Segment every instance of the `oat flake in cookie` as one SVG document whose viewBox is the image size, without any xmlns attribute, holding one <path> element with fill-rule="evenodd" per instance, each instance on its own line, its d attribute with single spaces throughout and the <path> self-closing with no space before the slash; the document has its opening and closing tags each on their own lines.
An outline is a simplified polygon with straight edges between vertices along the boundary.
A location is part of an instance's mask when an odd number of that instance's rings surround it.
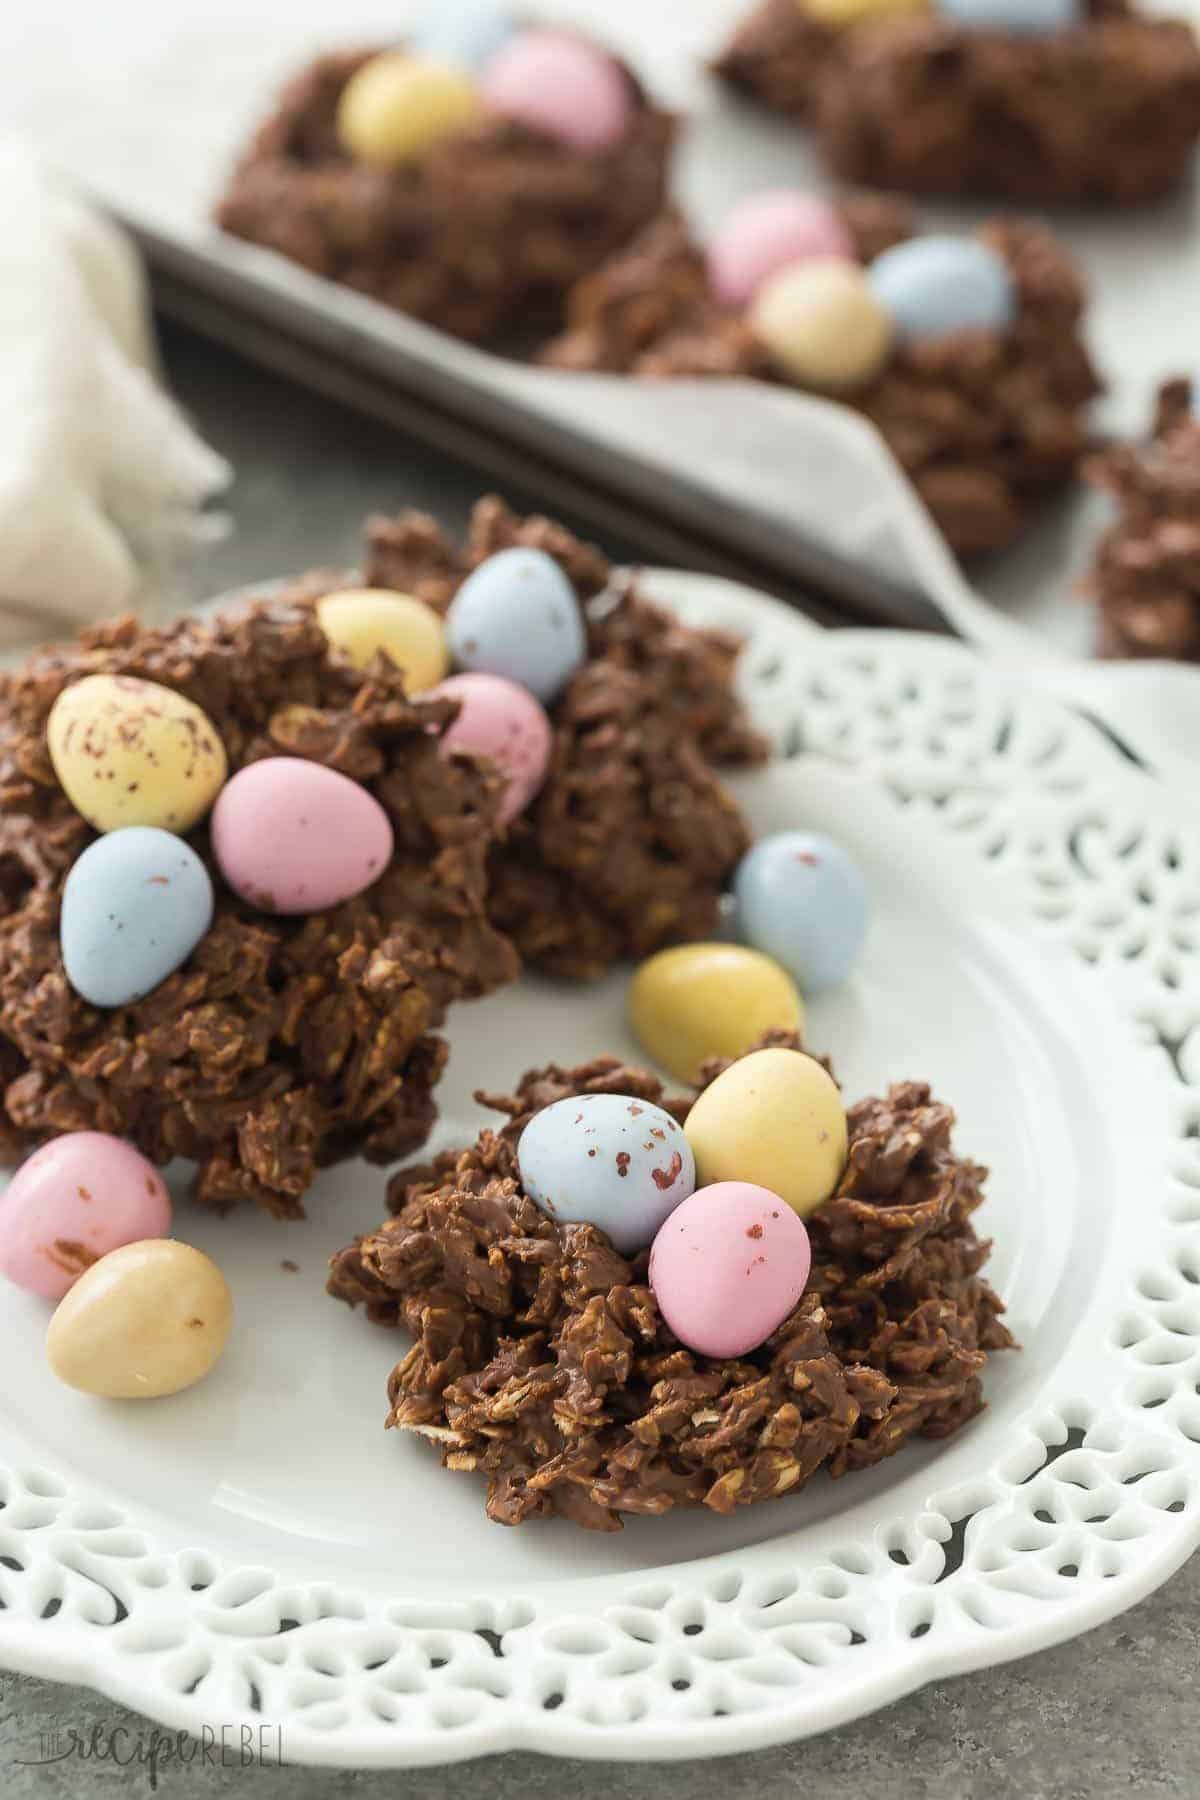
<svg viewBox="0 0 1200 1800">
<path fill-rule="evenodd" d="M 837 1194 L 807 1219 L 813 1272 L 796 1309 L 762 1346 L 737 1359 L 709 1359 L 684 1349 L 664 1325 L 648 1283 L 646 1253 L 627 1261 L 594 1226 L 554 1224 L 521 1190 L 515 1154 L 520 1135 L 536 1111 L 564 1098 L 601 1092 L 638 1096 L 685 1119 L 689 1100 L 665 1099 L 658 1080 L 609 1057 L 578 1068 L 531 1071 L 512 1096 L 479 1096 L 508 1118 L 502 1128 L 394 1178 L 388 1196 L 396 1216 L 334 1258 L 329 1290 L 384 1325 L 402 1325 L 416 1340 L 390 1376 L 388 1423 L 428 1438 L 448 1469 L 486 1479 L 488 1517 L 508 1525 L 559 1514 L 593 1530 L 618 1530 L 626 1516 L 702 1504 L 722 1514 L 794 1491 L 823 1467 L 835 1476 L 873 1465 L 916 1436 L 947 1437 L 983 1405 L 980 1379 L 989 1352 L 1011 1347 L 998 1299 L 979 1274 L 990 1249 L 970 1224 L 987 1173 L 952 1149 L 953 1113 L 917 1081 L 849 1109 L 849 1161 Z"/>
</svg>

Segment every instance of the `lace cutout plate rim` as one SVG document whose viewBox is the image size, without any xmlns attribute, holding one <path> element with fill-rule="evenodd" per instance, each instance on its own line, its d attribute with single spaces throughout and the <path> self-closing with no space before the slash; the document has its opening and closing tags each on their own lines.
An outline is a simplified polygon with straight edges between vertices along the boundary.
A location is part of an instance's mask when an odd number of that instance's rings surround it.
<svg viewBox="0 0 1200 1800">
<path fill-rule="evenodd" d="M 851 821 L 896 856 L 898 884 L 978 919 L 982 958 L 994 939 L 998 968 L 1022 969 L 1009 995 L 1046 1005 L 1031 1025 L 1029 1120 L 1043 1120 L 1057 1183 L 1095 1186 L 1098 1221 L 1045 1219 L 1045 1240 L 1014 1241 L 1019 1195 L 984 1210 L 1024 1352 L 988 1381 L 993 1407 L 957 1438 L 825 1489 L 809 1512 L 782 1501 L 727 1549 L 683 1533 L 656 1566 L 642 1536 L 592 1566 L 555 1555 L 503 1568 L 510 1536 L 477 1519 L 463 1570 L 370 1579 L 331 1553 L 326 1567 L 285 1531 L 205 1532 L 188 1510 L 130 1496 L 111 1453 L 55 1435 L 45 1407 L 0 1407 L 0 1664 L 93 1687 L 174 1729 L 278 1723 L 288 1760 L 350 1767 L 417 1766 L 520 1747 L 594 1758 L 671 1758 L 753 1749 L 849 1721 L 935 1677 L 996 1663 L 1077 1634 L 1141 1598 L 1176 1569 L 1200 1539 L 1200 838 L 1182 794 L 1144 777 L 1099 730 L 948 641 L 896 632 L 820 633 L 784 606 L 718 580 L 659 572 L 654 582 L 685 618 L 743 632 L 745 694 L 781 753 L 771 778 L 747 777 L 742 791 L 765 825 L 787 804 Z M 1079 1095 L 1081 1118 L 1108 1121 L 1090 1149 L 1055 1131 L 1052 1082 Z M 200 1409 L 162 1439 L 187 1476 L 189 1455 L 223 1455 Z M 982 965 L 962 1017 L 977 1037 L 994 992 L 994 971 Z M 332 1329 L 348 1352 L 369 1328 L 340 1310 Z M 451 1031 L 470 1065 L 471 1007 Z M 368 1224 L 383 1187 L 377 1175 L 356 1216 Z M 987 1045 L 966 1085 L 987 1092 Z M 310 1465 L 319 1479 L 320 1424 L 313 1421 Z M 908 840 L 923 847 L 912 868 L 899 867 Z M 303 1256 L 277 1234 L 269 1254 Z M 342 1241 L 327 1221 L 313 1248 Z M 971 1061 L 966 1036 L 945 1051 Z"/>
</svg>

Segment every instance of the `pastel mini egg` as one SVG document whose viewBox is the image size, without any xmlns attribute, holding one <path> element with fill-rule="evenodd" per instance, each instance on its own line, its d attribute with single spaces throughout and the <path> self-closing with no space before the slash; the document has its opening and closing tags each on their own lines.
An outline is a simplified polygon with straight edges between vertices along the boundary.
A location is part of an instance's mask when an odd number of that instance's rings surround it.
<svg viewBox="0 0 1200 1800">
<path fill-rule="evenodd" d="M 854 259 L 854 243 L 837 209 L 824 198 L 795 190 L 777 189 L 754 194 L 738 203 L 725 218 L 709 244 L 707 256 L 708 280 L 717 300 L 726 307 L 741 309 L 749 304 L 763 282 L 782 267 L 813 257 Z"/>
<path fill-rule="evenodd" d="M 317 619 L 329 643 L 346 657 L 356 669 L 366 669 L 378 652 L 383 651 L 403 673 L 406 693 L 420 693 L 443 678 L 450 664 L 441 617 L 423 601 L 407 594 L 377 589 L 340 591 L 326 596 L 317 603 Z"/>
<path fill-rule="evenodd" d="M 551 751 L 552 729 L 545 710 L 528 690 L 501 676 L 477 672 L 449 676 L 425 697 L 454 699 L 461 705 L 458 716 L 442 735 L 439 747 L 444 756 L 464 754 L 488 758 L 504 775 L 506 786 L 500 809 L 501 823 L 508 823 L 526 809 L 545 781 Z"/>
<path fill-rule="evenodd" d="M 865 276 L 875 298 L 891 318 L 898 340 L 909 344 L 930 341 L 967 328 L 997 332 L 1011 329 L 1017 306 L 1014 279 L 1003 257 L 975 238 L 932 234 L 897 244 L 874 259 Z"/>
<path fill-rule="evenodd" d="M 582 616 L 574 588 L 558 564 L 545 551 L 512 546 L 487 559 L 468 576 L 453 599 L 446 617 L 446 636 L 454 662 L 464 669 L 499 675 L 528 689 L 543 705 L 552 702 L 586 658 L 586 640 Z"/>
<path fill-rule="evenodd" d="M 644 1100 L 612 1094 L 594 1094 L 555 1102 L 537 1113 L 523 1131 L 517 1148 L 521 1183 L 531 1199 L 557 1222 L 589 1222 L 606 1233 L 618 1251 L 627 1256 L 650 1246 L 661 1224 L 695 1187 L 695 1168 L 691 1149 L 678 1122 L 666 1111 Z"/>
<path fill-rule="evenodd" d="M 212 848 L 222 876 L 235 893 L 258 910 L 281 915 L 310 914 L 338 905 L 367 889 L 381 876 L 393 856 L 393 829 L 380 803 L 359 784 L 322 765 L 299 758 L 275 757 L 248 764 L 223 788 L 211 821 Z"/>
<path fill-rule="evenodd" d="M 407 40 L 407 46 L 413 53 L 462 68 L 476 76 L 519 30 L 518 21 L 508 9 L 489 0 L 437 0 L 436 4 L 426 6 Z"/>
<path fill-rule="evenodd" d="M 738 1358 L 762 1344 L 790 1315 L 804 1291 L 811 1270 L 811 1250 L 804 1222 L 772 1191 L 746 1180 L 726 1180 L 699 1188 L 665 1221 L 654 1241 L 649 1264 L 649 1282 L 664 1321 L 682 1344 L 704 1357 Z"/>
<path fill-rule="evenodd" d="M 479 113 L 479 95 L 468 73 L 449 64 L 395 50 L 373 56 L 350 77 L 338 101 L 337 132 L 342 147 L 357 161 L 388 169 L 420 161 L 438 143 L 471 123 Z"/>
<path fill-rule="evenodd" d="M 734 874 L 735 928 L 739 938 L 771 956 L 789 970 L 805 994 L 836 986 L 845 980 L 861 948 L 869 920 L 867 886 L 855 861 L 838 845 L 823 835 L 793 831 L 773 834 L 758 841 L 742 859 Z"/>
<path fill-rule="evenodd" d="M 801 1052 L 780 1047 L 758 1050 L 733 1063 L 699 1095 L 688 1115 L 684 1130 L 696 1158 L 697 1178 L 701 1184 L 742 1179 L 766 1186 L 803 1217 L 833 1195 L 848 1159 L 846 1117 L 839 1090 L 823 1065 Z"/>
<path fill-rule="evenodd" d="M 171 832 L 149 827 L 128 827 L 98 838 L 82 852 L 67 874 L 61 901 L 60 939 L 64 968 L 73 989 L 92 1005 L 107 1008 L 124 1006 L 150 993 L 189 957 L 212 923 L 213 889 L 207 869 L 189 845 Z"/>
<path fill-rule="evenodd" d="M 627 1006 L 630 1025 L 639 1043 L 654 1061 L 686 1083 L 698 1080 L 702 1064 L 712 1058 L 742 1057 L 769 1029 L 803 1032 L 804 1005 L 791 977 L 777 962 L 757 950 L 736 944 L 712 942 L 677 946 L 656 953 L 638 966 L 630 983 Z"/>
<path fill-rule="evenodd" d="M 769 277 L 759 290 L 748 315 L 751 328 L 765 350 L 784 373 L 804 386 L 836 392 L 866 385 L 881 371 L 892 342 L 891 319 L 856 264 L 827 256 L 790 264 Z"/>
<path fill-rule="evenodd" d="M 888 18 L 928 12 L 931 0 L 803 0 L 803 9 L 809 17 L 835 30 Z"/>
<path fill-rule="evenodd" d="M 129 1142 L 103 1133 L 85 1130 L 55 1138 L 33 1153 L 14 1173 L 0 1196 L 0 1272 L 16 1285 L 52 1300 L 59 1300 L 93 1264 L 121 1246 L 147 1236 L 164 1236 L 171 1228 L 171 1201 L 161 1174 Z"/>
<path fill-rule="evenodd" d="M 628 80 L 617 63 L 585 40 L 567 33 L 549 30 L 527 30 L 513 37 L 488 64 L 481 77 L 481 97 L 490 110 L 541 132 L 568 147 L 585 152 L 601 152 L 621 141 L 630 127 L 634 100 Z"/>
<path fill-rule="evenodd" d="M 232 1320 L 232 1298 L 223 1274 L 205 1254 L 182 1242 L 161 1238 L 131 1242 L 105 1256 L 84 1274 L 56 1309 L 47 1331 L 46 1348 L 51 1369 L 65 1384 L 88 1394 L 111 1399 L 150 1399 L 176 1393 L 194 1385 L 211 1371 L 226 1344 Z"/>
<path fill-rule="evenodd" d="M 1050 36 L 1073 29 L 1085 22 L 1086 10 L 1079 0 L 935 0 L 935 10 L 941 18 L 964 29 L 1023 36 Z"/>
<path fill-rule="evenodd" d="M 71 804 L 100 833 L 128 826 L 149 826 L 185 834 L 209 811 L 228 774 L 224 745 L 206 714 L 195 704 L 170 688 L 134 677 L 97 674 L 65 688 L 56 699 L 47 721 L 47 743 L 54 771 Z"/>
</svg>

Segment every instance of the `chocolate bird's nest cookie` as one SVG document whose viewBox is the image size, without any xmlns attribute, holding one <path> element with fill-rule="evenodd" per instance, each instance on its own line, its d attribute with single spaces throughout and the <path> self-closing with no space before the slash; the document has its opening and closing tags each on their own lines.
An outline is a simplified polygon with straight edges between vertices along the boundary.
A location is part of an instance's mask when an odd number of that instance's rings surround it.
<svg viewBox="0 0 1200 1800">
<path fill-rule="evenodd" d="M 388 1191 L 395 1216 L 333 1258 L 328 1290 L 383 1325 L 402 1325 L 416 1341 L 390 1376 L 388 1423 L 431 1440 L 447 1468 L 487 1479 L 487 1516 L 506 1525 L 559 1514 L 593 1530 L 618 1530 L 625 1517 L 702 1504 L 722 1514 L 796 1490 L 823 1467 L 836 1476 L 877 1463 L 915 1436 L 944 1438 L 982 1408 L 980 1377 L 989 1352 L 1012 1346 L 999 1301 L 979 1273 L 991 1248 L 971 1227 L 987 1171 L 952 1150 L 953 1113 L 920 1082 L 905 1082 L 849 1111 L 849 1161 L 837 1195 L 806 1220 L 814 1252 L 811 1282 L 793 1313 L 761 1347 L 734 1361 L 705 1358 L 682 1347 L 664 1324 L 647 1281 L 647 1253 L 625 1260 L 595 1227 L 554 1223 L 521 1190 L 516 1151 L 521 1132 L 535 1112 L 561 1098 L 613 1092 L 665 1105 L 682 1121 L 690 1100 L 665 1099 L 660 1081 L 611 1057 L 574 1068 L 530 1071 L 512 1096 L 477 1096 L 509 1119 L 500 1130 L 483 1130 L 474 1145 L 395 1176 Z"/>
<path fill-rule="evenodd" d="M 368 523 L 367 580 L 415 594 L 443 611 L 471 569 L 512 544 L 537 548 L 554 557 L 572 582 L 585 610 L 589 659 L 549 710 L 554 735 L 549 771 L 542 792 L 490 852 L 488 906 L 493 923 L 512 938 L 524 960 L 551 973 L 579 978 L 595 977 L 619 957 L 639 958 L 667 942 L 704 938 L 716 928 L 723 888 L 750 840 L 744 820 L 710 765 L 761 761 L 766 745 L 748 724 L 732 679 L 740 644 L 724 633 L 686 627 L 641 595 L 635 582 L 615 579 L 604 557 L 546 518 L 518 519 L 497 499 L 478 504 L 466 546 L 460 552 L 423 514 Z"/>
<path fill-rule="evenodd" d="M 1099 545 L 1090 585 L 1099 611 L 1099 653 L 1110 657 L 1163 657 L 1200 661 L 1200 417 L 1196 416 L 1197 384 L 1185 378 L 1169 381 L 1161 390 L 1153 432 L 1147 443 L 1117 445 L 1092 459 L 1084 469 L 1090 481 L 1113 497 L 1118 515 Z"/>
<path fill-rule="evenodd" d="M 1200 131 L 1200 47 L 1189 23 L 1141 15 L 1124 0 L 1091 0 L 1078 26 L 1049 34 L 1023 35 L 961 27 L 927 12 L 830 28 L 807 14 L 800 0 L 766 0 L 744 21 L 716 63 L 717 73 L 776 110 L 812 121 L 829 167 L 842 180 L 913 192 L 991 196 L 1032 203 L 1093 202 L 1128 206 L 1158 198 L 1181 180 Z"/>
<path fill-rule="evenodd" d="M 961 331 L 931 343 L 897 347 L 875 381 L 843 398 L 875 423 L 955 550 L 965 555 L 999 549 L 1017 537 L 1046 495 L 1070 479 L 1087 447 L 1086 408 L 1100 387 L 1080 332 L 1086 295 L 1070 255 L 1049 230 L 1037 224 L 996 219 L 979 230 L 980 239 L 1005 260 L 1013 278 L 1018 314 L 1010 331 Z M 781 380 L 743 315 L 723 311 L 711 294 L 703 252 L 678 216 L 669 212 L 653 224 L 634 245 L 580 284 L 571 297 L 567 329 L 543 354 L 553 367 L 628 373 L 644 377 L 746 375 Z M 837 202 L 861 262 L 867 263 L 887 248 L 915 235 L 909 204 L 887 196 L 851 193 Z"/>
<path fill-rule="evenodd" d="M 535 318 L 554 319 L 569 286 L 632 236 L 663 205 L 674 124 L 670 116 L 652 105 L 628 69 L 621 65 L 635 102 L 630 130 L 612 149 L 590 153 L 573 149 L 521 124 L 487 115 L 436 145 L 419 165 L 380 169 L 353 160 L 339 144 L 335 120 L 342 89 L 376 49 L 357 49 L 320 56 L 289 83 L 240 160 L 216 209 L 216 221 L 232 234 L 277 251 L 314 273 L 349 286 L 465 339 L 485 340 L 505 331 L 527 331 Z"/>
<path fill-rule="evenodd" d="M 438 757 L 438 730 L 456 714 L 451 702 L 409 702 L 397 671 L 381 660 L 367 680 L 330 652 L 304 585 L 225 617 L 145 631 L 129 618 L 88 631 L 75 646 L 42 654 L 0 680 L 0 1070 L 4 1146 L 12 1153 L 59 1133 L 91 1128 L 127 1137 L 159 1164 L 181 1155 L 197 1163 L 197 1196 L 219 1207 L 247 1198 L 282 1216 L 296 1215 L 319 1166 L 354 1152 L 387 1162 L 420 1146 L 436 1117 L 432 1097 L 446 1049 L 431 1033 L 451 1000 L 489 991 L 516 975 L 516 953 L 486 917 L 487 851 L 496 828 L 496 778 L 477 764 Z M 94 834 L 59 788 L 46 748 L 46 716 L 66 684 L 97 671 L 140 677 L 179 691 L 202 707 L 223 740 L 231 772 L 269 754 L 307 757 L 364 784 L 385 809 L 395 832 L 396 860 L 371 889 L 339 907 L 303 918 L 274 918 L 247 908 L 214 876 L 214 922 L 185 965 L 140 1002 L 107 1012 L 88 1005 L 67 982 L 58 942 L 63 879 Z M 187 835 L 212 872 L 207 827 Z"/>
</svg>

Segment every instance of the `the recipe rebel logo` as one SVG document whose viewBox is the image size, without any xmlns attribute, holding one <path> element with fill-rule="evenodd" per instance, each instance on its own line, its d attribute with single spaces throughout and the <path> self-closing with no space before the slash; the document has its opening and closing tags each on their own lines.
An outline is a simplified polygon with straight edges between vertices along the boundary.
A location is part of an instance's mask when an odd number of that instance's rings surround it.
<svg viewBox="0 0 1200 1800">
<path fill-rule="evenodd" d="M 245 1769 L 285 1765 L 281 1725 L 265 1723 L 204 1725 L 197 1736 L 183 1731 L 172 1732 L 153 1726 L 106 1725 L 102 1723 L 84 1729 L 69 1726 L 40 1732 L 36 1754 L 13 1758 L 18 1766 L 44 1767 L 73 1761 L 145 1769 L 152 1793 L 157 1791 L 161 1777 L 176 1769 Z"/>
</svg>

